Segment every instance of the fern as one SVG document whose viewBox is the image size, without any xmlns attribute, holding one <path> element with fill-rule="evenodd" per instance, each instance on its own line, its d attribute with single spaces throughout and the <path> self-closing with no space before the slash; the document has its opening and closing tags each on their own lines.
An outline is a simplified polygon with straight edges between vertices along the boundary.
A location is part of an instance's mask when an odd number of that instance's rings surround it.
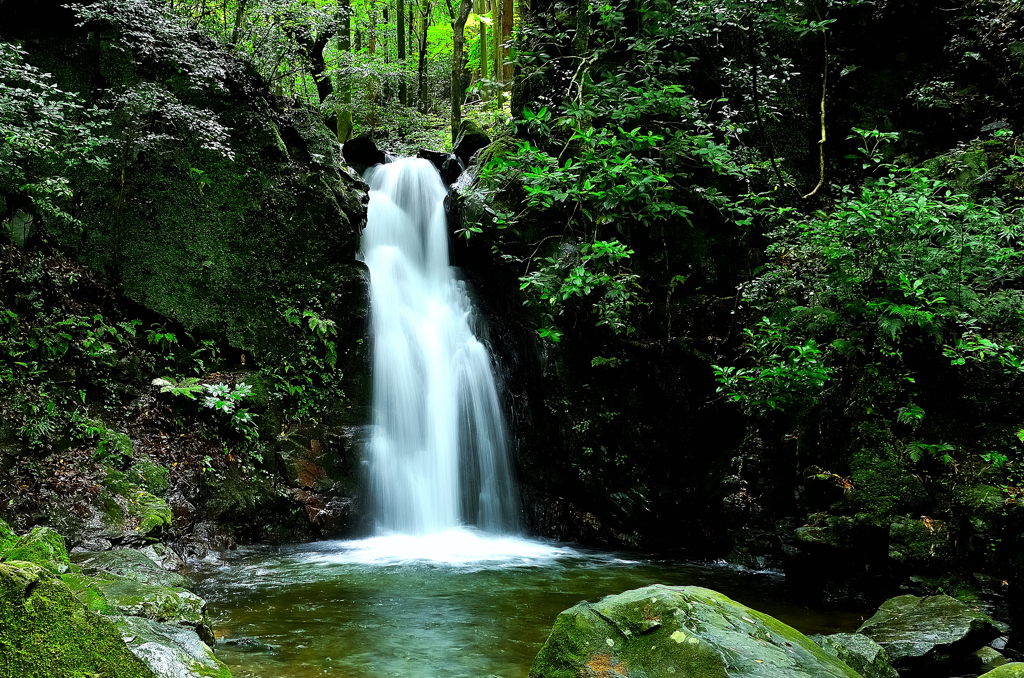
<svg viewBox="0 0 1024 678">
<path fill-rule="evenodd" d="M 205 390 L 204 385 L 198 383 L 199 379 L 194 377 L 189 377 L 177 382 L 173 381 L 168 378 L 157 378 L 152 381 L 152 385 L 160 386 L 160 393 L 170 393 L 175 396 L 184 396 L 192 400 L 196 400 L 197 394 Z"/>
</svg>

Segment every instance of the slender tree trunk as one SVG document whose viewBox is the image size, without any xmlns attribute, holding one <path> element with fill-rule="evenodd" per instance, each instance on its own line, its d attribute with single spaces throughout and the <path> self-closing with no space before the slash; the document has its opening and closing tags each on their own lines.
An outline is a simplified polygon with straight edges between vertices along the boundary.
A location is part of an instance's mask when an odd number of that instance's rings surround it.
<svg viewBox="0 0 1024 678">
<path fill-rule="evenodd" d="M 428 87 L 425 75 L 426 61 L 427 36 L 432 9 L 430 0 L 421 0 L 421 24 L 418 66 L 418 81 L 420 108 L 421 112 L 426 112 L 428 105 Z"/>
<path fill-rule="evenodd" d="M 339 84 L 340 103 L 337 115 L 337 134 L 339 142 L 344 143 L 351 137 L 353 126 L 353 118 L 351 104 L 351 81 L 348 73 L 342 73 L 339 77 Z M 344 54 L 351 51 L 351 0 L 338 0 L 339 11 L 343 13 L 338 40 L 338 50 Z"/>
<path fill-rule="evenodd" d="M 479 78 L 481 82 L 481 92 L 484 99 L 488 98 L 489 92 L 489 85 L 485 84 L 488 77 L 488 52 L 487 48 L 488 44 L 487 24 L 481 20 L 480 25 L 479 47 L 480 51 L 479 62 Z M 481 3 L 483 11 L 481 14 L 486 13 L 487 5 L 486 1 Z"/>
<path fill-rule="evenodd" d="M 413 42 L 413 35 L 415 31 L 414 11 L 416 0 L 409 0 L 408 5 L 408 19 L 407 52 L 410 56 L 414 53 Z"/>
<path fill-rule="evenodd" d="M 587 52 L 590 34 L 590 25 L 591 17 L 589 0 L 579 0 L 579 2 L 576 19 L 576 32 L 572 44 L 574 56 L 585 57 Z"/>
<path fill-rule="evenodd" d="M 244 20 L 247 0 L 238 0 L 233 28 L 230 42 L 230 46 L 233 48 L 237 45 L 241 35 L 241 30 L 244 24 Z"/>
<path fill-rule="evenodd" d="M 370 55 L 375 54 L 377 41 L 377 16 L 375 0 L 368 0 L 367 7 L 368 22 L 367 37 L 367 50 Z"/>
<path fill-rule="evenodd" d="M 457 16 L 453 17 L 453 49 L 451 83 L 451 110 L 452 142 L 455 142 L 461 120 L 461 108 L 463 99 L 465 95 L 465 72 L 466 68 L 464 51 L 465 39 L 465 26 L 473 6 L 473 0 L 461 0 Z"/>
<path fill-rule="evenodd" d="M 530 90 L 529 78 L 523 77 L 521 66 L 515 66 L 510 96 L 511 113 L 514 118 L 521 117 L 525 104 L 533 99 Z M 522 26 L 529 26 L 533 21 L 532 9 L 534 0 L 519 0 L 520 20 Z"/>
<path fill-rule="evenodd" d="M 492 35 L 493 35 L 492 53 L 493 57 L 493 78 L 497 84 L 496 90 L 499 95 L 503 87 L 504 80 L 501 53 L 502 12 L 503 6 L 503 0 L 491 0 Z"/>
<path fill-rule="evenodd" d="M 397 38 L 397 43 L 398 61 L 400 65 L 399 102 L 404 106 L 408 105 L 407 89 L 404 69 L 406 57 L 405 5 L 404 0 L 396 0 Z"/>
<path fill-rule="evenodd" d="M 512 66 L 509 62 L 510 50 L 509 43 L 513 32 L 514 16 L 514 7 L 513 0 L 495 0 L 503 2 L 501 31 L 502 37 L 502 51 L 501 49 L 502 62 L 503 82 L 511 82 L 512 76 Z"/>
</svg>

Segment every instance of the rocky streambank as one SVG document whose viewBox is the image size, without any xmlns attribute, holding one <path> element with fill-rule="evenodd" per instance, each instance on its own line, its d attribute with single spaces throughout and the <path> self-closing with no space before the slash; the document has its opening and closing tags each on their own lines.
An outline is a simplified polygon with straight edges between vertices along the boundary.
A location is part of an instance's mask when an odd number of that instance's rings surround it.
<svg viewBox="0 0 1024 678">
<path fill-rule="evenodd" d="M 191 580 L 173 571 L 183 566 L 182 561 L 160 543 L 141 550 L 126 549 L 68 554 L 63 537 L 48 528 L 37 528 L 18 538 L 5 523 L 0 525 L 0 676 L 34 678 L 105 676 L 109 678 L 230 678 L 230 671 L 213 655 L 213 632 L 206 614 L 206 602 L 191 591 Z"/>
<path fill-rule="evenodd" d="M 951 676 L 984 674 L 989 678 L 1022 674 L 1024 663 L 1010 663 L 992 646 L 1005 647 L 1007 627 L 968 605 L 944 595 L 924 597 L 905 595 L 889 600 L 854 633 L 807 636 L 780 621 L 711 590 L 694 586 L 677 587 L 654 585 L 607 597 L 596 603 L 582 602 L 560 615 L 530 671 L 529 678 L 575 678 L 579 676 L 610 678 L 706 678 L 713 676 L 736 678 L 892 678 L 911 676 Z"/>
</svg>

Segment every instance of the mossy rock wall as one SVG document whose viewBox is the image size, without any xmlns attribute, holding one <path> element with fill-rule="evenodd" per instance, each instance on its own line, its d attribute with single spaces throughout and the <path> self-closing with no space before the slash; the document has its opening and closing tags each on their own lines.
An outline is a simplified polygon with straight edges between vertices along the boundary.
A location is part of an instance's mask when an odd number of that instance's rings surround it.
<svg viewBox="0 0 1024 678">
<path fill-rule="evenodd" d="M 213 114 L 228 131 L 231 157 L 203 147 L 197 137 L 154 114 L 139 120 L 124 119 L 109 132 L 116 147 L 131 151 L 107 170 L 84 172 L 78 180 L 84 200 L 73 210 L 84 226 L 47 224 L 45 236 L 79 260 L 115 279 L 126 296 L 196 335 L 221 339 L 239 352 L 227 357 L 237 362 L 243 352 L 258 364 L 305 364 L 299 340 L 306 329 L 287 322 L 285 311 L 310 311 L 337 324 L 338 369 L 348 380 L 345 393 L 355 396 L 364 391 L 362 344 L 367 306 L 364 267 L 356 261 L 367 198 L 364 184 L 352 171 L 341 169 L 340 149 L 317 113 L 271 92 L 252 67 L 194 36 L 197 50 L 225 68 L 222 82 L 208 84 L 182 76 L 181 65 L 126 57 L 118 32 L 110 27 L 98 35 L 81 32 L 72 39 L 45 36 L 26 43 L 31 63 L 54 73 L 60 87 L 79 92 L 90 103 L 110 105 L 94 94 L 147 81 L 158 83 L 183 105 Z M 135 125 L 170 136 L 167 140 L 133 144 L 121 126 Z"/>
</svg>

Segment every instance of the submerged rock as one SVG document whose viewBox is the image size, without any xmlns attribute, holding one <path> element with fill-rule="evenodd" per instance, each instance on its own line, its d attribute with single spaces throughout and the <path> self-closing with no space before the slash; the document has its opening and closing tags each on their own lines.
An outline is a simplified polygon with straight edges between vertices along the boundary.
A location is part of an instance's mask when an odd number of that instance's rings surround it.
<svg viewBox="0 0 1024 678">
<path fill-rule="evenodd" d="M 229 649 L 236 652 L 249 653 L 276 653 L 280 646 L 273 645 L 252 637 L 237 637 L 235 638 L 226 638 L 218 641 L 218 645 Z"/>
<path fill-rule="evenodd" d="M 855 671 L 796 630 L 771 617 L 747 607 L 715 591 L 699 587 L 675 587 L 656 585 L 610 596 L 594 604 L 583 602 L 560 614 L 546 642 L 532 665 L 529 678 L 577 678 L 581 676 L 602 676 L 620 678 L 691 678 L 732 677 L 823 678 L 827 677 L 860 678 Z"/>
<path fill-rule="evenodd" d="M 885 648 L 894 667 L 899 671 L 920 669 L 954 659 L 963 658 L 1000 635 L 1000 629 L 988 615 L 973 609 L 951 597 L 943 595 L 924 597 L 902 595 L 891 599 L 882 604 L 878 611 L 856 631 L 867 636 Z"/>
<path fill-rule="evenodd" d="M 829 654 L 841 660 L 860 674 L 864 678 L 898 678 L 898 674 L 891 664 L 885 649 L 865 635 L 859 634 L 838 633 L 827 636 L 815 635 L 809 637 Z"/>
</svg>

